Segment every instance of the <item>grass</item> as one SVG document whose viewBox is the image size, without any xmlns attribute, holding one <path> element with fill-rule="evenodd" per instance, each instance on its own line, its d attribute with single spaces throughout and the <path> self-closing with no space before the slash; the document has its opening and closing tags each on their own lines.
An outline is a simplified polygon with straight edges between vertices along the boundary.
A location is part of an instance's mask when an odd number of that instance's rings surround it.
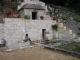
<svg viewBox="0 0 80 60">
<path fill-rule="evenodd" d="M 69 51 L 77 52 L 80 53 L 80 42 L 74 42 L 70 43 L 58 46 L 55 46 L 55 48 L 63 49 Z M 45 41 L 44 44 L 46 45 L 50 44 L 54 44 L 62 42 L 64 43 L 64 41 L 59 41 L 61 40 L 57 41 L 51 41 L 53 42 L 49 41 Z M 66 41 L 66 43 L 67 43 L 67 42 Z"/>
<path fill-rule="evenodd" d="M 57 46 L 57 48 L 64 49 L 70 51 L 72 51 L 80 53 L 80 43 L 78 42 L 73 42 L 65 45 Z"/>
<path fill-rule="evenodd" d="M 46 41 L 43 43 L 47 45 L 48 44 L 54 44 L 59 42 L 63 42 L 60 40 L 56 41 Z"/>
</svg>

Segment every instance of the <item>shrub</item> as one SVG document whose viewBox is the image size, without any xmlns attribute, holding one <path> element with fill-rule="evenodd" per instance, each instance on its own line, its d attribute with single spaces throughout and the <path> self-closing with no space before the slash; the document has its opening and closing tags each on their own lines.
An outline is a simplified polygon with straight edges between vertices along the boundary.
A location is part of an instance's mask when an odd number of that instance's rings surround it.
<svg viewBox="0 0 80 60">
<path fill-rule="evenodd" d="M 25 20 L 26 19 L 30 19 L 30 17 L 27 13 L 26 15 L 24 15 Z"/>
<path fill-rule="evenodd" d="M 53 27 L 52 28 L 57 31 L 58 31 L 58 25 L 56 24 L 51 26 Z"/>
<path fill-rule="evenodd" d="M 58 19 L 57 16 L 53 16 L 52 18 L 53 20 L 57 20 Z"/>
<path fill-rule="evenodd" d="M 76 22 L 80 22 L 80 16 L 77 16 Z"/>
</svg>

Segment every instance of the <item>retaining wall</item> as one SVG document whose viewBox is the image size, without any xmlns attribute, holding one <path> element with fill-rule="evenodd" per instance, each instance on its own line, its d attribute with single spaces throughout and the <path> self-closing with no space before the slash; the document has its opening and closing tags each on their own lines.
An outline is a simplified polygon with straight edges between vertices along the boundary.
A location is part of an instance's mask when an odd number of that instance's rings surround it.
<svg viewBox="0 0 80 60">
<path fill-rule="evenodd" d="M 4 36 L 4 24 L 0 23 L 0 38 L 1 40 Z"/>
<path fill-rule="evenodd" d="M 28 35 L 32 41 L 38 40 L 42 40 L 42 29 L 46 29 L 46 36 L 48 39 L 52 39 L 53 37 L 53 35 L 51 25 L 55 24 L 56 22 L 52 20 L 30 20 L 15 18 L 5 18 L 4 21 L 5 22 L 4 27 L 4 38 L 6 39 L 7 43 L 7 45 L 11 44 L 20 43 L 18 42 L 23 42 L 24 38 L 25 40 L 25 35 L 28 34 Z"/>
</svg>

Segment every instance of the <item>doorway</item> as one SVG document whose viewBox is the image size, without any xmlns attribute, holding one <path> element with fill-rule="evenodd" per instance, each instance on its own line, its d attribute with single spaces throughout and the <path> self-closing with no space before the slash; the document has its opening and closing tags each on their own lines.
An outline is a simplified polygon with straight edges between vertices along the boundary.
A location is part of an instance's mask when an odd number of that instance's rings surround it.
<svg viewBox="0 0 80 60">
<path fill-rule="evenodd" d="M 32 12 L 32 19 L 35 20 L 37 19 L 37 12 Z"/>
<path fill-rule="evenodd" d="M 45 39 L 46 37 L 46 29 L 42 29 L 42 38 Z"/>
</svg>

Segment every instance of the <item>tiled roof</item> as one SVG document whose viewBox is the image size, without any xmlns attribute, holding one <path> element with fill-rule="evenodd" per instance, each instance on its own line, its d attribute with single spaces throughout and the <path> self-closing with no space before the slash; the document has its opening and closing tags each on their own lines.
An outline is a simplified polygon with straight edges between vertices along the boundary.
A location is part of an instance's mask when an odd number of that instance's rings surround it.
<svg viewBox="0 0 80 60">
<path fill-rule="evenodd" d="M 33 9 L 44 10 L 44 9 L 41 5 L 33 4 L 28 4 L 24 5 L 21 9 Z"/>
</svg>

